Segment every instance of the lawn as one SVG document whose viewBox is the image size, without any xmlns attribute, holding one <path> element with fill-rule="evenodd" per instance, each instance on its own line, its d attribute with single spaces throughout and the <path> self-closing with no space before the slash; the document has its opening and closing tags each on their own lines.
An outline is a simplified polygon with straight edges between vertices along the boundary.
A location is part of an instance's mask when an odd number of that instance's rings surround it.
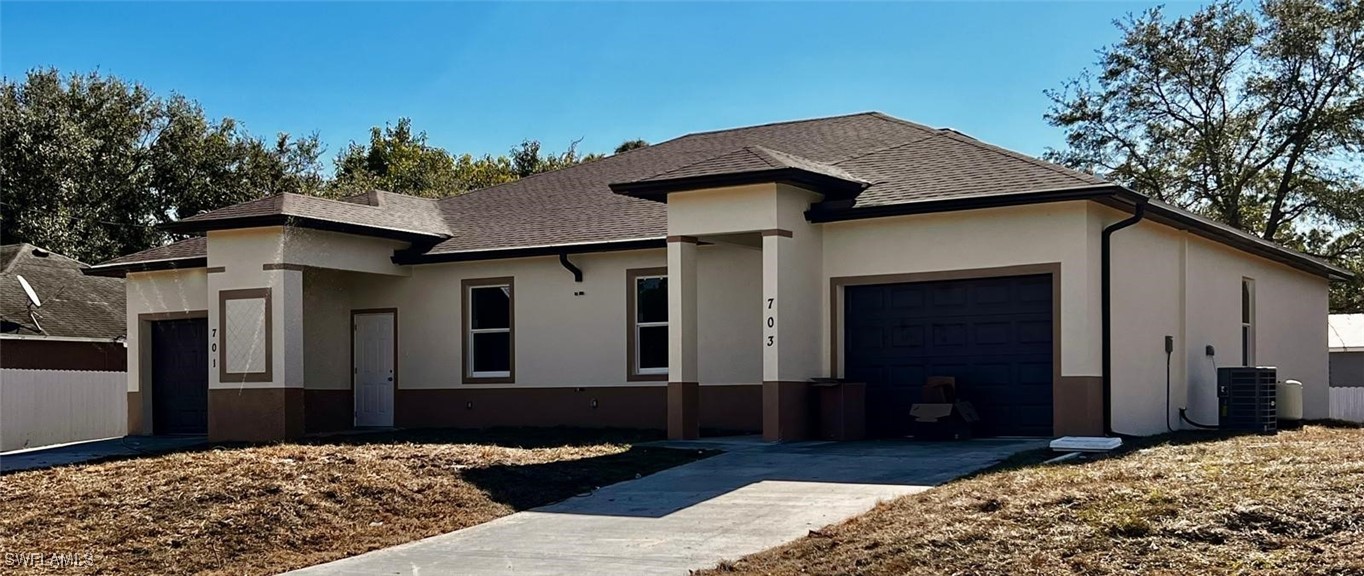
<svg viewBox="0 0 1364 576">
<path fill-rule="evenodd" d="M 1122 455 L 1071 464 L 1011 466 L 880 505 L 866 515 L 811 533 L 807 538 L 705 571 L 706 576 L 742 574 L 1285 574 L 1364 575 L 1364 428 L 1309 426 L 1271 436 L 1218 437 L 1185 433 L 1149 442 Z"/>
<path fill-rule="evenodd" d="M 23 567 L 19 573 L 267 574 L 333 560 L 466 527 L 704 457 L 701 452 L 633 447 L 634 442 L 656 438 L 629 432 L 552 429 L 548 430 L 422 431 L 341 437 L 288 444 L 221 446 L 202 450 L 0 475 L 0 552 L 4 552 L 4 573 L 15 574 L 19 563 L 42 559 L 44 565 Z"/>
</svg>

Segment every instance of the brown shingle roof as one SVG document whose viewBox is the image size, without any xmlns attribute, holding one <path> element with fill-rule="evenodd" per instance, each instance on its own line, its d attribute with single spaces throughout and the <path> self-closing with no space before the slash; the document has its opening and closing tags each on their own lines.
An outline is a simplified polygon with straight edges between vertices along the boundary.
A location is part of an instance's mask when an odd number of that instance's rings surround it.
<svg viewBox="0 0 1364 576">
<path fill-rule="evenodd" d="M 202 237 L 194 237 L 116 258 L 91 267 L 95 269 L 135 263 L 149 263 L 203 258 L 207 257 L 206 238 Z"/>
<path fill-rule="evenodd" d="M 355 196 L 345 201 L 287 193 L 238 204 L 184 218 L 164 228 L 174 230 L 186 230 L 195 231 L 236 226 L 238 222 L 256 222 L 262 219 L 276 217 L 289 217 L 336 224 L 357 228 L 436 238 L 449 237 L 449 231 L 433 200 L 405 195 L 376 191 L 363 196 L 364 202 Z"/>
<path fill-rule="evenodd" d="M 635 182 L 652 182 L 683 179 L 724 174 L 734 174 L 769 171 L 776 169 L 795 169 L 855 182 L 866 182 L 838 167 L 755 145 L 747 146 L 704 160 L 639 180 Z"/>
<path fill-rule="evenodd" d="M 818 209 L 820 221 L 875 214 L 890 207 L 912 208 L 923 202 L 1023 198 L 1060 191 L 1109 189 L 1102 179 L 984 143 L 948 129 L 937 129 L 872 112 L 692 134 L 575 166 L 434 201 L 377 191 L 336 200 L 285 194 L 186 218 L 170 227 L 189 231 L 242 226 L 267 218 L 296 217 L 303 226 L 333 225 L 358 233 L 402 233 L 409 239 L 431 239 L 401 257 L 408 262 L 554 246 L 659 241 L 666 236 L 666 204 L 629 196 L 631 185 L 719 175 L 755 174 L 774 169 L 817 174 L 829 182 L 854 184 L 855 198 L 831 196 Z M 1250 245 L 1255 239 L 1241 231 L 1218 230 L 1215 235 L 1234 235 Z M 1189 217 L 1182 219 L 1200 227 L 1217 227 Z M 1275 246 L 1293 259 L 1308 257 Z M 612 193 L 612 183 L 623 193 Z"/>
<path fill-rule="evenodd" d="M 430 249 L 427 254 L 442 254 L 465 251 L 666 237 L 666 209 L 663 204 L 612 193 L 608 184 L 642 180 L 747 147 L 759 147 L 827 165 L 935 134 L 936 130 L 873 112 L 693 134 L 583 164 L 440 200 L 453 236 Z"/>
<path fill-rule="evenodd" d="M 25 243 L 0 246 L 0 312 L 5 332 L 70 337 L 106 338 L 113 339 L 126 333 L 124 282 L 120 279 L 86 276 L 81 273 L 86 265 L 78 261 Z M 32 286 L 43 305 L 36 309 L 42 332 L 35 326 L 28 312 L 28 300 L 16 277 L 21 275 Z"/>
</svg>

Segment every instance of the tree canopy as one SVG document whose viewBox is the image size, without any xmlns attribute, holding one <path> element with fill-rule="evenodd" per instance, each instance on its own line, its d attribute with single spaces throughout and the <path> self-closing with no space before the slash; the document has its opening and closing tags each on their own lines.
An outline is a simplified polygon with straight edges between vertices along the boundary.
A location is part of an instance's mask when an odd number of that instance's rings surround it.
<svg viewBox="0 0 1364 576">
<path fill-rule="evenodd" d="M 580 154 L 574 141 L 561 153 L 544 152 L 538 140 L 524 140 L 503 155 L 454 154 L 430 144 L 425 132 L 416 131 L 407 117 L 371 130 L 369 142 L 348 144 L 334 159 L 334 173 L 327 174 L 320 157 L 326 152 L 317 134 L 295 137 L 282 133 L 269 141 L 250 135 L 233 118 L 210 119 L 196 102 L 178 94 L 159 98 L 142 85 L 95 72 L 63 76 L 56 69 L 31 70 L 21 81 L 5 78 L 0 90 L 0 243 L 29 242 L 90 263 L 158 246 L 171 239 L 155 225 L 225 206 L 283 192 L 336 197 L 374 189 L 431 197 L 449 196 L 601 158 L 601 154 Z"/>
<path fill-rule="evenodd" d="M 30 71 L 21 83 L 6 79 L 0 89 L 0 188 L 3 192 L 0 228 L 3 243 L 27 241 L 90 263 L 158 245 L 167 238 L 153 226 L 172 219 L 281 191 L 309 193 L 321 183 L 320 145 L 315 135 L 295 139 L 283 133 L 271 145 L 246 133 L 232 119 L 210 120 L 196 103 L 181 96 L 158 98 L 141 85 L 93 73 L 63 77 L 54 69 Z"/>
<path fill-rule="evenodd" d="M 646 147 L 650 145 L 648 142 L 642 139 L 633 139 L 622 142 L 614 151 L 615 154 L 619 154 L 627 151 Z"/>
<path fill-rule="evenodd" d="M 515 180 L 533 174 L 558 169 L 602 158 L 600 154 L 579 155 L 576 140 L 563 153 L 545 153 L 538 140 L 525 140 L 501 156 L 484 155 L 477 157 L 467 154 L 456 156 L 441 148 L 430 145 L 425 132 L 413 132 L 410 118 L 402 117 L 393 124 L 372 128 L 369 144 L 350 143 L 335 159 L 336 178 L 331 187 L 334 194 L 342 194 L 359 190 L 377 189 L 428 197 L 443 197 Z"/>
<path fill-rule="evenodd" d="M 1185 17 L 1169 18 L 1158 8 L 1119 21 L 1122 40 L 1099 51 L 1098 72 L 1086 72 L 1048 94 L 1053 102 L 1046 119 L 1066 131 L 1066 149 L 1048 151 L 1048 159 L 1100 174 L 1153 197 L 1205 215 L 1270 240 L 1317 255 L 1364 273 L 1364 163 L 1364 3 L 1359 0 L 1267 0 L 1252 6 L 1219 1 Z M 1364 283 L 1335 285 L 1331 305 L 1337 311 L 1364 311 Z"/>
</svg>

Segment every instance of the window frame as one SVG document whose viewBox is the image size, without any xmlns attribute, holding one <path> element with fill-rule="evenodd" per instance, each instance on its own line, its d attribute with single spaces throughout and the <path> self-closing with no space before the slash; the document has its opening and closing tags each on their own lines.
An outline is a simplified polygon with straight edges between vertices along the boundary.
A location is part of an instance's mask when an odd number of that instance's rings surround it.
<svg viewBox="0 0 1364 576">
<path fill-rule="evenodd" d="M 1244 277 L 1241 280 L 1240 316 L 1241 356 L 1243 366 L 1257 366 L 1256 351 L 1256 287 L 1254 278 Z"/>
<path fill-rule="evenodd" d="M 273 382 L 273 313 L 272 288 L 260 288 L 219 290 L 219 311 L 216 328 L 210 324 L 210 351 L 216 345 L 219 383 Z M 229 339 L 226 333 L 228 324 L 228 302 L 234 300 L 263 300 L 264 311 L 263 324 L 263 341 L 264 363 L 263 370 L 255 372 L 240 372 L 230 371 L 227 365 Z"/>
<path fill-rule="evenodd" d="M 640 353 L 640 341 L 639 332 L 640 328 L 668 326 L 671 319 L 661 322 L 638 323 L 638 284 L 640 280 L 652 278 L 662 278 L 667 279 L 669 270 L 665 267 L 626 269 L 626 292 L 627 348 L 626 379 L 631 382 L 652 381 L 667 381 L 669 367 L 640 369 L 639 365 Z"/>
<path fill-rule="evenodd" d="M 462 381 L 467 384 L 509 384 L 515 382 L 516 361 L 515 314 L 515 290 L 513 277 L 497 277 L 493 278 L 466 279 L 461 282 L 461 304 L 462 316 L 461 335 Z M 475 330 L 472 326 L 473 290 L 482 288 L 506 288 L 508 295 L 508 327 L 479 329 Z M 473 334 L 484 333 L 504 333 L 508 333 L 508 371 L 495 371 L 475 372 L 473 359 L 474 341 Z"/>
</svg>

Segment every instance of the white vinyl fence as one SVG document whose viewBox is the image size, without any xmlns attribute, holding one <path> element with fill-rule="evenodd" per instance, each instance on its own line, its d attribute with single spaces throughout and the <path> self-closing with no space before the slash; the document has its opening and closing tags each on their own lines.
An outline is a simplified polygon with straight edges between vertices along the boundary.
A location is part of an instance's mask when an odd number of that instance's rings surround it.
<svg viewBox="0 0 1364 576">
<path fill-rule="evenodd" d="M 0 369 L 0 451 L 5 451 L 93 439 L 124 436 L 127 431 L 127 381 L 125 372 Z"/>
<path fill-rule="evenodd" d="M 1330 387 L 1330 418 L 1358 422 L 1364 422 L 1364 387 Z"/>
</svg>

